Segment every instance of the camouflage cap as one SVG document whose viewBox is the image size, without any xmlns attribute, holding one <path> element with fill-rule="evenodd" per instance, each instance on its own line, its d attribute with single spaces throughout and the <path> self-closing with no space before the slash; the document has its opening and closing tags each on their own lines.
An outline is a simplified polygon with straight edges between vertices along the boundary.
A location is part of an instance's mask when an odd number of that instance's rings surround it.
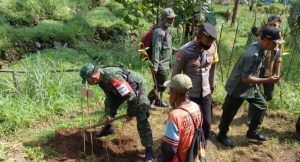
<svg viewBox="0 0 300 162">
<path fill-rule="evenodd" d="M 190 77 L 186 76 L 188 75 L 182 74 L 178 74 L 174 76 L 171 80 L 167 81 L 163 84 L 165 87 L 169 87 L 174 89 L 176 91 L 181 93 L 185 93 L 194 86 L 192 86 L 192 82 L 190 78 Z"/>
<path fill-rule="evenodd" d="M 82 79 L 82 83 L 85 83 L 86 82 L 86 78 L 91 75 L 94 71 L 95 67 L 93 64 L 89 63 L 87 64 L 86 64 L 81 68 L 80 72 L 80 76 L 83 80 Z"/>
<path fill-rule="evenodd" d="M 162 11 L 161 16 L 161 17 L 174 18 L 177 16 L 174 12 L 172 8 L 166 8 Z"/>
</svg>

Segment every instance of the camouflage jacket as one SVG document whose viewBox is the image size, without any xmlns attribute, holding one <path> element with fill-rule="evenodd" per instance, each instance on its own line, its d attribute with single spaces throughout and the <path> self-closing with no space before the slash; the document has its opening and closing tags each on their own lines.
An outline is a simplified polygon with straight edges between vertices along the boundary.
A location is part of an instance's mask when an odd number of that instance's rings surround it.
<svg viewBox="0 0 300 162">
<path fill-rule="evenodd" d="M 102 80 L 99 84 L 99 85 L 102 89 L 106 95 L 105 104 L 106 109 L 112 107 L 113 103 L 114 104 L 115 100 L 120 100 L 124 101 L 126 100 L 129 102 L 127 111 L 128 115 L 133 114 L 131 113 L 135 110 L 131 110 L 131 108 L 143 103 L 148 102 L 147 98 L 144 94 L 146 90 L 146 84 L 142 76 L 139 74 L 130 70 L 128 70 L 128 74 L 126 74 L 122 68 L 118 67 L 107 67 L 103 68 L 100 68 L 99 71 L 102 78 Z M 129 84 L 132 88 L 134 90 L 127 95 L 128 96 L 122 97 L 114 86 L 111 82 L 112 78 L 114 78 L 120 81 L 129 83 Z M 131 75 L 131 79 L 132 83 L 131 84 L 129 80 L 128 75 Z"/>
</svg>

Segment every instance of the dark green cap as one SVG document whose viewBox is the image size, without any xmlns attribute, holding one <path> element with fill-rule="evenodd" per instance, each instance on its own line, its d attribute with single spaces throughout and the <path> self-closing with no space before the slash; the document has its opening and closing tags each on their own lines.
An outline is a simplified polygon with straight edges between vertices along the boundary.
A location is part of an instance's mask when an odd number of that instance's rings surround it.
<svg viewBox="0 0 300 162">
<path fill-rule="evenodd" d="M 90 76 L 94 72 L 95 66 L 93 64 L 89 63 L 87 64 L 86 64 L 81 68 L 80 72 L 80 76 L 83 80 L 82 81 L 83 85 L 86 81 L 86 78 Z"/>
</svg>

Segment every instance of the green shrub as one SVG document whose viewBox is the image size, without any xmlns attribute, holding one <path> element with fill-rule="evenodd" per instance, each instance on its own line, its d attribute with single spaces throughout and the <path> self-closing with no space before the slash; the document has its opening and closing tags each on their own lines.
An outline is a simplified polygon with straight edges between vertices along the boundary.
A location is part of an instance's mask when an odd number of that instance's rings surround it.
<svg viewBox="0 0 300 162">
<path fill-rule="evenodd" d="M 39 17 L 37 14 L 41 9 L 38 3 L 38 1 L 34 0 L 29 0 L 25 1 L 21 0 L 5 0 L 7 1 L 2 1 L 0 7 L 0 11 L 7 19 L 11 24 L 16 25 L 27 25 L 34 24 L 35 21 L 38 21 Z"/>
<path fill-rule="evenodd" d="M 11 46 L 10 42 L 9 38 L 10 40 L 9 31 L 11 30 L 9 26 L 7 25 L 0 25 L 0 50 L 3 50 L 9 48 Z"/>
<path fill-rule="evenodd" d="M 76 13 L 85 13 L 90 9 L 95 7 L 99 5 L 99 0 L 81 0 L 77 1 L 69 0 L 42 0 L 44 1 L 36 0 L 6 0 L 0 2 L 0 12 L 10 23 L 10 24 L 18 26 L 22 25 L 29 26 L 37 25 L 41 21 L 48 19 L 63 21 L 67 21 L 71 19 Z"/>
</svg>

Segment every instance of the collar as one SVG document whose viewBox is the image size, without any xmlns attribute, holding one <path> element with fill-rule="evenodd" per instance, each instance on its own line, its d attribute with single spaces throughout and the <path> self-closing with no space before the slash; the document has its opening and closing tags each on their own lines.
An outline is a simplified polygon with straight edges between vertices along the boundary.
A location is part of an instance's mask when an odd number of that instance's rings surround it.
<svg viewBox="0 0 300 162">
<path fill-rule="evenodd" d="M 259 49 L 259 56 L 263 56 L 262 57 L 265 55 L 265 51 L 267 51 L 262 48 L 260 43 L 259 42 L 255 42 L 252 44 L 256 44 Z"/>
<path fill-rule="evenodd" d="M 203 51 L 205 49 L 201 48 L 198 44 L 197 46 L 196 40 L 192 40 L 192 47 L 195 49 Z"/>
</svg>

